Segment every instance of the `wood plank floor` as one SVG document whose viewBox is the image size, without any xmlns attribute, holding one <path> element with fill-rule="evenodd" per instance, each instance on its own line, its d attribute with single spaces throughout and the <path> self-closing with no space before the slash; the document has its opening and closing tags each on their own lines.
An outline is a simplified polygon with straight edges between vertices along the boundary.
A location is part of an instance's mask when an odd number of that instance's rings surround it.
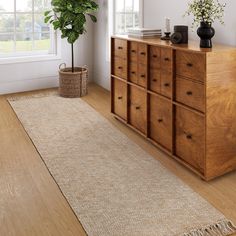
<svg viewBox="0 0 236 236">
<path fill-rule="evenodd" d="M 45 166 L 40 157 L 11 108 L 6 100 L 7 96 L 0 96 L 0 135 L 1 139 L 0 146 L 0 235 L 5 236 L 68 236 L 81 236 L 86 235 L 82 227 Z M 83 99 L 109 120 L 114 125 L 170 170 L 192 188 L 228 217 L 236 223 L 236 171 L 208 183 L 204 182 L 185 168 L 159 151 L 152 145 L 143 138 L 128 128 L 112 117 L 110 113 L 110 96 L 109 92 L 94 84 L 90 84 L 89 95 Z M 18 94 L 22 96 L 34 94 L 40 91 Z M 39 92 L 48 92 L 48 90 Z"/>
</svg>

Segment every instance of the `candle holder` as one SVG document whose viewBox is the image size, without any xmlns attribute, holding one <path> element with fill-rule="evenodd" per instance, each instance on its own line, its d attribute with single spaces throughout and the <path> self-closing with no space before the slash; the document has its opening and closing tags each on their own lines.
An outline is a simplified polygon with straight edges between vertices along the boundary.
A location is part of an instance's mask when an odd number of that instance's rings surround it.
<svg viewBox="0 0 236 236">
<path fill-rule="evenodd" d="M 164 32 L 165 36 L 161 37 L 161 40 L 170 40 L 170 38 L 171 32 Z"/>
</svg>

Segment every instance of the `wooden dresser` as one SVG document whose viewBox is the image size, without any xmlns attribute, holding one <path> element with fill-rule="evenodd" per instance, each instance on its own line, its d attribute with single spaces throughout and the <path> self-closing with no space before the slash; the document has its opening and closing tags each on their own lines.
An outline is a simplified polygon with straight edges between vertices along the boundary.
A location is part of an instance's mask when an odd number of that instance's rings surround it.
<svg viewBox="0 0 236 236">
<path fill-rule="evenodd" d="M 206 181 L 236 169 L 236 48 L 219 45 L 214 45 L 214 49 L 200 49 L 197 42 L 191 42 L 187 45 L 172 45 L 168 42 L 157 39 L 137 39 L 124 36 L 114 36 L 111 40 L 112 61 L 111 68 L 112 113 L 121 121 L 141 134 L 163 151 L 199 175 Z"/>
</svg>

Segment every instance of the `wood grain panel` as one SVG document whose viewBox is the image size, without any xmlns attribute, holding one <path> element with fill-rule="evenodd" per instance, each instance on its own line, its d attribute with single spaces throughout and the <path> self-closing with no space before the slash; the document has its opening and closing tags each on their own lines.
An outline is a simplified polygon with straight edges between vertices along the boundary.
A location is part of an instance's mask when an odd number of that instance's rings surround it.
<svg viewBox="0 0 236 236">
<path fill-rule="evenodd" d="M 149 60 L 150 64 L 150 68 L 156 69 L 160 69 L 161 65 L 161 51 L 160 47 L 152 46 L 150 46 Z"/>
<path fill-rule="evenodd" d="M 127 60 L 119 58 L 120 57 L 115 57 L 114 60 L 113 67 L 114 65 L 113 71 L 115 76 L 119 77 L 123 79 L 127 80 Z"/>
<path fill-rule="evenodd" d="M 161 91 L 161 72 L 160 70 L 151 68 L 149 71 L 149 89 L 154 92 L 160 93 Z"/>
<path fill-rule="evenodd" d="M 206 161 L 206 175 L 208 179 L 221 175 L 224 173 L 234 170 L 236 167 L 236 64 L 236 51 L 226 52 L 219 54 L 211 54 L 207 55 L 207 82 L 206 86 L 207 106 L 207 133 L 206 148 L 207 152 Z"/>
<path fill-rule="evenodd" d="M 126 40 L 118 39 L 114 39 L 114 54 L 116 57 L 120 57 L 126 60 L 127 60 L 127 42 Z"/>
<path fill-rule="evenodd" d="M 177 50 L 176 53 L 176 71 L 177 75 L 183 76 L 189 78 L 197 80 L 204 82 L 205 81 L 206 73 L 206 59 L 205 54 L 201 53 L 186 52 L 184 51 Z"/>
<path fill-rule="evenodd" d="M 205 124 L 203 116 L 199 116 L 192 112 L 181 107 L 176 106 L 176 110 L 175 125 L 175 154 L 179 157 L 184 160 L 202 173 L 204 173 L 205 167 Z"/>
<path fill-rule="evenodd" d="M 141 43 L 139 43 L 138 46 L 138 62 L 142 64 L 147 64 L 148 52 L 148 48 L 147 44 Z"/>
<path fill-rule="evenodd" d="M 177 76 L 176 79 L 176 101 L 196 109 L 202 112 L 205 112 L 205 86 L 199 83 L 196 83 L 192 81 L 181 78 Z"/>
<path fill-rule="evenodd" d="M 146 105 L 147 103 L 146 101 L 147 97 L 146 92 L 134 86 L 129 86 L 129 123 L 136 128 L 141 132 L 145 134 L 146 134 L 147 130 L 146 129 L 147 118 L 146 120 L 147 109 Z"/>
<path fill-rule="evenodd" d="M 130 42 L 129 57 L 130 61 L 133 62 L 137 62 L 138 60 L 138 43 L 136 42 Z"/>
<path fill-rule="evenodd" d="M 166 48 L 161 48 L 161 68 L 162 70 L 167 71 L 171 73 L 172 73 L 173 65 L 173 53 L 172 49 Z"/>
<path fill-rule="evenodd" d="M 161 74 L 161 94 L 169 98 L 172 98 L 173 80 L 172 77 L 172 72 L 164 71 L 162 69 Z"/>
<path fill-rule="evenodd" d="M 138 83 L 138 75 L 139 77 L 138 70 L 138 66 L 137 62 L 130 62 L 129 67 L 129 73 L 128 71 L 129 75 L 129 81 L 136 84 Z"/>
<path fill-rule="evenodd" d="M 151 138 L 158 143 L 170 151 L 172 150 L 172 106 L 171 101 L 167 101 L 159 97 L 152 95 L 150 97 L 150 119 L 149 123 L 150 127 L 149 126 L 150 138 Z"/>
<path fill-rule="evenodd" d="M 113 104 L 114 102 L 113 109 L 115 114 L 119 116 L 125 120 L 127 120 L 127 84 L 117 79 L 113 79 Z"/>
</svg>

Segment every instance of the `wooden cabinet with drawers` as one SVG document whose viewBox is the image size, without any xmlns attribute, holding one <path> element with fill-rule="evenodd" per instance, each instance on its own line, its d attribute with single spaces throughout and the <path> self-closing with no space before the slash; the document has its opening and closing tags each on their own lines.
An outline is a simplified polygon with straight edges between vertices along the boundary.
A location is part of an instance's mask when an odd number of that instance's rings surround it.
<svg viewBox="0 0 236 236">
<path fill-rule="evenodd" d="M 111 70 L 112 112 L 115 117 L 145 137 L 164 152 L 196 173 L 204 179 L 209 180 L 236 169 L 236 48 L 215 44 L 213 49 L 200 49 L 197 42 L 192 42 L 187 45 L 172 45 L 168 42 L 157 39 L 137 39 L 124 36 L 113 36 L 111 42 Z"/>
</svg>

